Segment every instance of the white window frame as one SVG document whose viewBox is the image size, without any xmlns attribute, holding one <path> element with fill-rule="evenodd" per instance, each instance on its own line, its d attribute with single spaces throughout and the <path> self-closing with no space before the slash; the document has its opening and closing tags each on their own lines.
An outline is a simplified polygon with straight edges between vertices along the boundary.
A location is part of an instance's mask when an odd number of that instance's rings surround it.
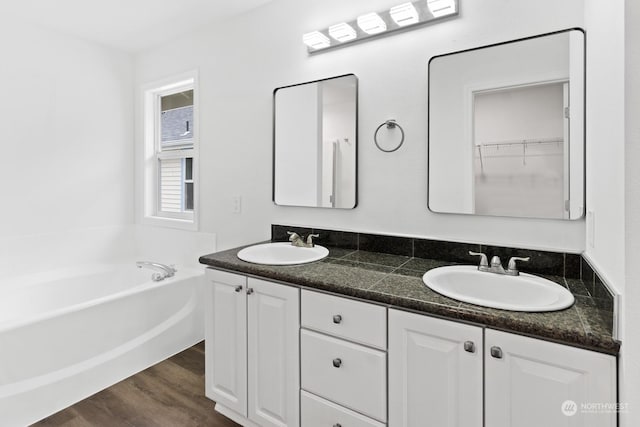
<svg viewBox="0 0 640 427">
<path fill-rule="evenodd" d="M 142 159 L 143 189 L 142 224 L 155 225 L 198 231 L 199 205 L 199 125 L 198 85 L 197 71 L 191 71 L 159 81 L 145 85 L 142 89 L 142 101 L 143 153 Z M 192 157 L 192 180 L 194 188 L 193 200 L 194 206 L 193 211 L 181 212 L 165 212 L 160 210 L 160 178 L 159 163 L 160 159 L 183 158 Z M 186 148 L 171 144 L 162 151 L 161 146 L 161 105 L 160 100 L 164 96 L 192 89 L 194 93 L 193 105 L 192 142 L 192 147 Z M 184 188 L 185 181 L 183 178 L 182 183 Z"/>
</svg>

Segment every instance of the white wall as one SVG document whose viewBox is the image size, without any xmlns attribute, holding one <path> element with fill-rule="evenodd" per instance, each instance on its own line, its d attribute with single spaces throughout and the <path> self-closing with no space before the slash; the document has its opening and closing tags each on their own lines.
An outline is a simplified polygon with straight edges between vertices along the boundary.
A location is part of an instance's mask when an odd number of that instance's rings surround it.
<svg viewBox="0 0 640 427">
<path fill-rule="evenodd" d="M 84 265 L 132 262 L 136 253 L 133 239 L 135 228 L 130 225 L 112 226 L 95 227 L 71 230 L 65 230 L 0 238 L 0 284 L 7 278 L 26 275 Z"/>
<path fill-rule="evenodd" d="M 476 94 L 474 101 L 474 142 L 477 144 L 526 139 L 562 139 L 564 128 L 563 101 L 563 83 L 552 83 L 493 91 Z"/>
<path fill-rule="evenodd" d="M 640 326 L 640 281 L 640 264 L 637 259 L 640 254 L 640 125 L 640 46 L 638 42 L 640 38 L 640 2 L 633 0 L 626 0 L 625 5 L 625 154 L 625 246 L 625 261 L 626 283 L 623 298 L 623 325 L 626 332 L 623 338 L 621 365 L 621 401 L 631 403 L 630 412 L 621 417 L 622 422 L 621 427 L 640 426 L 640 382 L 637 377 L 640 370 L 640 335 L 636 332 Z"/>
<path fill-rule="evenodd" d="M 323 99 L 324 103 L 322 116 L 323 126 L 323 151 L 322 168 L 323 190 L 322 194 L 323 206 L 331 206 L 330 197 L 332 191 L 334 178 L 333 167 L 333 144 L 337 142 L 336 168 L 335 175 L 336 183 L 335 206 L 340 208 L 351 207 L 355 205 L 356 193 L 356 128 L 355 124 L 356 116 L 356 105 L 354 101 L 356 97 L 356 84 L 351 77 L 347 77 L 349 82 L 337 82 L 330 80 L 323 84 Z"/>
<path fill-rule="evenodd" d="M 587 212 L 585 256 L 589 259 L 600 275 L 615 291 L 621 294 L 623 303 L 619 305 L 619 339 L 625 340 L 627 331 L 625 288 L 625 222 L 626 218 L 625 203 L 625 2 L 634 0 L 616 0 L 605 4 L 597 0 L 586 0 L 585 5 L 585 21 L 587 29 L 586 126 L 586 163 L 587 179 L 586 206 Z M 622 345 L 623 362 L 626 348 Z"/>
<path fill-rule="evenodd" d="M 553 83 L 494 91 L 476 94 L 473 101 L 474 146 L 482 151 L 482 163 L 477 149 L 474 154 L 475 198 L 475 213 L 486 214 L 544 218 L 562 218 L 565 212 L 564 199 L 564 149 L 562 143 L 504 145 L 500 146 L 490 145 L 501 142 L 523 140 L 562 140 L 564 132 L 563 93 L 563 83 Z"/>
<path fill-rule="evenodd" d="M 209 233 L 197 232 L 160 227 L 141 225 L 132 226 L 131 242 L 134 246 L 134 255 L 137 260 L 148 260 L 168 264 L 174 264 L 180 266 L 203 267 L 198 261 L 199 257 L 216 251 L 215 240 L 215 234 Z M 131 257 L 125 261 L 131 261 Z"/>
<path fill-rule="evenodd" d="M 600 273 L 620 292 L 624 292 L 624 273 L 625 243 L 624 234 L 625 218 L 624 125 L 625 121 L 624 104 L 625 85 L 624 74 L 624 8 L 625 0 L 617 0 L 605 3 L 597 0 L 587 0 L 585 4 L 585 18 L 587 30 L 587 69 L 586 128 L 587 148 L 586 153 L 587 189 L 587 210 L 594 213 L 594 228 L 588 222 L 586 253 Z"/>
<path fill-rule="evenodd" d="M 0 212 L 0 279 L 83 264 L 128 262 L 142 258 L 177 264 L 196 264 L 199 255 L 215 251 L 215 235 L 142 226 L 134 227 L 133 60 L 131 55 L 21 22 L 5 20 L 0 15 L 0 51 L 2 55 L 0 70 L 0 142 L 2 149 L 0 160 L 0 193 L 3 197 Z"/>
<path fill-rule="evenodd" d="M 637 332 L 640 322 L 640 290 L 638 286 L 640 243 L 640 127 L 637 120 L 640 113 L 640 50 L 636 41 L 640 38 L 640 6 L 636 0 L 620 0 L 604 3 L 597 0 L 587 0 L 585 10 L 587 32 L 587 177 L 587 209 L 595 213 L 595 225 L 587 224 L 587 237 L 586 254 L 600 273 L 621 295 L 619 337 L 622 341 L 619 374 L 620 402 L 629 404 L 628 411 L 621 414 L 621 427 L 640 425 L 640 382 L 637 375 L 640 368 L 640 343 Z"/>
<path fill-rule="evenodd" d="M 0 214 L 0 238 L 131 223 L 133 219 L 133 125 L 132 116 L 133 108 L 131 92 L 133 73 L 131 56 L 107 48 L 33 27 L 21 22 L 6 22 L 0 17 L 0 51 L 3 57 L 0 72 L 0 141 L 2 148 L 0 159 L 0 193 L 3 199 Z"/>
<path fill-rule="evenodd" d="M 493 0 L 461 2 L 461 16 L 440 23 L 327 52 L 309 56 L 300 39 L 303 33 L 354 17 L 364 12 L 386 8 L 396 3 L 388 0 L 349 2 L 338 0 L 317 1 L 277 0 L 254 11 L 225 23 L 215 25 L 138 56 L 136 81 L 138 85 L 189 69 L 199 68 L 201 97 L 201 230 L 218 233 L 220 249 L 269 237 L 269 223 L 288 223 L 332 228 L 574 251 L 581 251 L 584 246 L 584 221 L 529 220 L 432 214 L 426 209 L 427 61 L 432 55 L 583 25 L 583 0 L 523 2 Z M 354 210 L 333 210 L 274 206 L 271 200 L 271 146 L 272 92 L 275 87 L 354 72 L 359 78 L 359 206 Z M 378 151 L 373 144 L 373 130 L 388 118 L 396 118 L 406 131 L 406 142 L 398 152 L 387 154 Z M 232 196 L 243 196 L 243 214 L 232 214 Z"/>
<path fill-rule="evenodd" d="M 318 144 L 322 134 L 322 91 L 320 85 L 312 84 L 277 90 L 276 96 L 276 108 L 280 112 L 276 120 L 275 134 L 280 142 L 275 158 L 275 180 L 278 190 L 275 194 L 275 201 L 280 205 L 307 206 L 316 206 L 319 200 L 322 183 L 318 181 L 322 174 L 319 170 L 321 163 L 319 155 L 321 148 Z M 205 165 L 200 165 L 203 170 Z"/>
</svg>

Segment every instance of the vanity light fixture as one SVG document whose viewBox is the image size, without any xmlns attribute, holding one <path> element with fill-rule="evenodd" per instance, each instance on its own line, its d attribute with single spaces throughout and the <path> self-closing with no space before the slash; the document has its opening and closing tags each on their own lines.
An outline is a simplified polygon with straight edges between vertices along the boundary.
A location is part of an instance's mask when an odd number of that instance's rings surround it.
<svg viewBox="0 0 640 427">
<path fill-rule="evenodd" d="M 363 14 L 352 20 L 332 25 L 327 28 L 310 32 L 303 35 L 303 42 L 307 45 L 309 54 L 359 41 L 373 37 L 411 28 L 448 17 L 459 15 L 459 0 L 416 0 L 418 1 L 407 2 L 394 6 L 387 10 Z"/>
<path fill-rule="evenodd" d="M 331 43 L 328 37 L 322 33 L 318 31 L 312 31 L 314 32 L 307 33 L 303 35 L 303 42 L 311 49 L 317 50 L 325 48 L 330 47 Z"/>
<path fill-rule="evenodd" d="M 343 22 L 339 24 L 333 25 L 328 29 L 330 36 L 334 39 L 340 42 L 344 42 L 352 40 L 356 38 L 356 33 L 355 29 L 348 24 Z"/>
<path fill-rule="evenodd" d="M 373 12 L 358 17 L 357 20 L 358 27 L 364 32 L 369 35 L 374 35 L 386 31 L 387 27 L 385 22 L 377 13 Z"/>
<path fill-rule="evenodd" d="M 389 13 L 394 22 L 401 27 L 402 27 L 414 24 L 418 22 L 418 13 L 416 9 L 411 2 L 408 2 L 391 8 Z"/>
<path fill-rule="evenodd" d="M 437 18 L 437 17 L 444 16 L 448 15 L 456 11 L 456 4 L 455 0 L 427 0 L 428 8 L 432 15 Z"/>
</svg>

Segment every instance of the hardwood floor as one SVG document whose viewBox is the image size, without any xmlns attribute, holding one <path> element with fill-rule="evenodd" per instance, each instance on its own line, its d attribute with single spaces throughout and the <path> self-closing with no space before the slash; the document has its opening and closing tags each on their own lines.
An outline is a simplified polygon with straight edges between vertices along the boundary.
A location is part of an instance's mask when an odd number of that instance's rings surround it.
<svg viewBox="0 0 640 427">
<path fill-rule="evenodd" d="M 214 402 L 204 396 L 204 341 L 178 354 L 43 420 L 33 425 L 40 427 L 78 427 L 82 426 L 111 427 L 193 427 L 197 426 L 230 427 L 239 425 L 214 411 Z"/>
</svg>

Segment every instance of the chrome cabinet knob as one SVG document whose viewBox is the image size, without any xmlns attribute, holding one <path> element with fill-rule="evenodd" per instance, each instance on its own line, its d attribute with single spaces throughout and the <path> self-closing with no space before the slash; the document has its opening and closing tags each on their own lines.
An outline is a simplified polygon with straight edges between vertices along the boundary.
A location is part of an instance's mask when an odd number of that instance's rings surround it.
<svg viewBox="0 0 640 427">
<path fill-rule="evenodd" d="M 342 363 L 341 359 L 339 358 L 334 358 L 332 362 L 334 367 L 338 368 L 341 367 Z"/>
<path fill-rule="evenodd" d="M 490 352 L 491 356 L 495 358 L 500 359 L 503 357 L 503 353 L 500 347 L 496 346 L 494 346 L 490 348 Z"/>
<path fill-rule="evenodd" d="M 243 288 L 243 286 L 239 285 L 235 287 L 235 292 L 241 292 Z"/>
<path fill-rule="evenodd" d="M 340 324 L 342 321 L 342 316 L 338 314 L 333 316 L 333 323 L 336 324 Z"/>
<path fill-rule="evenodd" d="M 253 288 L 247 288 L 247 292 L 246 290 L 247 295 L 249 295 L 253 294 L 254 290 Z"/>
<path fill-rule="evenodd" d="M 475 353 L 475 346 L 474 342 L 470 341 L 465 341 L 464 344 L 464 350 L 470 353 Z"/>
<path fill-rule="evenodd" d="M 341 427 L 343 426 L 339 423 L 336 423 L 332 426 L 335 427 Z"/>
</svg>

